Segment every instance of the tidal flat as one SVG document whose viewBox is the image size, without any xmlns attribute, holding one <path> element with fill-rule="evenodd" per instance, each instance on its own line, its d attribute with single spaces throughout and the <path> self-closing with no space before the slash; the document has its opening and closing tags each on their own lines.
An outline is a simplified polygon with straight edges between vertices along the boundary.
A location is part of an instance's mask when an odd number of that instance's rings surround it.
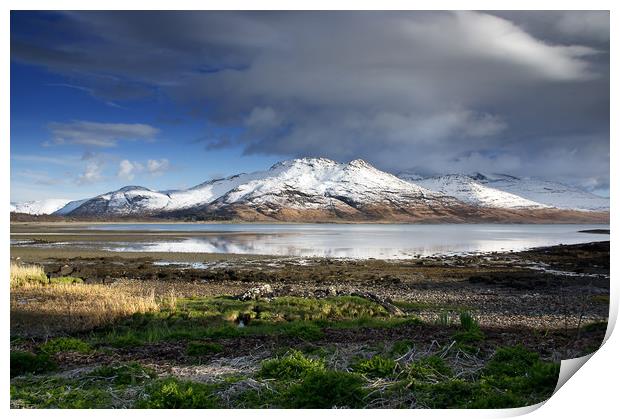
<svg viewBox="0 0 620 419">
<path fill-rule="evenodd" d="M 542 247 L 524 251 L 425 257 L 390 260 L 232 254 L 162 252 L 114 252 L 93 244 L 107 240 L 123 242 L 153 241 L 154 236 L 180 240 L 210 232 L 94 231 L 83 225 L 16 224 L 12 226 L 11 260 L 16 265 L 39 265 L 43 271 L 39 284 L 11 288 L 11 402 L 13 407 L 220 407 L 229 408 L 310 407 L 421 408 L 444 407 L 515 407 L 537 403 L 549 397 L 555 388 L 560 360 L 584 355 L 598 349 L 605 335 L 609 304 L 609 241 Z M 54 278 L 79 278 L 71 283 L 50 283 Z M 327 382 L 338 391 L 323 391 Z"/>
</svg>

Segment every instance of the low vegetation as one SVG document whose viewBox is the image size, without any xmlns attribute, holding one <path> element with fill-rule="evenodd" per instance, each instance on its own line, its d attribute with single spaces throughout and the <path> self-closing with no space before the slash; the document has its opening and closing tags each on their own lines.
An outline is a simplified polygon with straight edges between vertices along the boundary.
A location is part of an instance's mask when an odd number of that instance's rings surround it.
<svg viewBox="0 0 620 419">
<path fill-rule="evenodd" d="M 11 288 L 18 287 L 28 284 L 47 284 L 48 280 L 43 268 L 37 265 L 27 265 L 11 262 L 10 269 L 10 282 Z"/>
<path fill-rule="evenodd" d="M 323 359 L 312 359 L 305 356 L 300 351 L 292 351 L 292 352 L 280 358 L 271 359 L 263 362 L 257 376 L 264 378 L 268 378 L 284 380 L 298 379 L 312 372 L 321 371 L 325 369 L 325 365 Z"/>
<path fill-rule="evenodd" d="M 537 354 L 520 347 L 501 348 L 491 352 L 485 346 L 485 336 L 473 314 L 462 312 L 458 326 L 424 323 L 412 314 L 393 317 L 379 304 L 357 297 L 332 297 L 320 299 L 287 297 L 245 302 L 228 297 L 166 298 L 122 292 L 110 286 L 77 284 L 44 284 L 26 283 L 12 289 L 11 304 L 13 324 L 21 322 L 29 332 L 38 324 L 44 325 L 45 336 L 65 335 L 47 338 L 28 350 L 14 350 L 11 354 L 11 398 L 13 407 L 80 408 L 292 408 L 433 407 L 440 408 L 515 407 L 542 401 L 551 394 L 557 380 L 558 365 L 541 360 Z M 174 358 L 198 368 L 218 358 L 235 357 L 237 365 L 255 353 L 239 349 L 245 338 L 257 337 L 276 344 L 265 359 L 253 358 L 256 366 L 215 376 L 208 382 L 191 381 L 167 372 L 162 375 L 138 362 L 100 364 L 70 375 L 55 374 L 64 358 L 137 351 L 148 354 L 150 345 L 169 345 L 180 350 Z M 437 329 L 445 344 L 421 351 L 416 338 L 376 342 L 363 347 L 348 346 L 354 342 L 324 343 L 332 334 L 363 333 L 385 331 L 385 336 L 407 330 L 420 332 L 430 327 Z"/>
<path fill-rule="evenodd" d="M 152 295 L 140 296 L 124 294 L 108 286 L 96 285 L 69 284 L 65 283 L 44 285 L 33 283 L 27 283 L 11 289 L 11 331 L 13 335 L 47 336 L 84 331 L 111 324 L 120 319 L 139 313 L 155 312 L 160 308 Z"/>
</svg>

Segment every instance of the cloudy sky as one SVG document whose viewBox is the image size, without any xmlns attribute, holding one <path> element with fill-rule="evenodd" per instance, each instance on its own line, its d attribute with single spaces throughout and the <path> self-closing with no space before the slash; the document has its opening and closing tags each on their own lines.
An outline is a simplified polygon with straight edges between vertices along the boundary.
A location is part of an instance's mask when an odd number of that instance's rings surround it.
<svg viewBox="0 0 620 419">
<path fill-rule="evenodd" d="M 11 12 L 11 199 L 17 201 L 47 198 L 84 198 L 131 184 L 163 189 L 193 186 L 210 178 L 263 169 L 278 161 L 292 157 L 321 156 L 345 162 L 360 157 L 389 172 L 410 171 L 425 175 L 479 171 L 545 178 L 581 186 L 604 196 L 609 192 L 609 16 L 607 12 L 532 12 Z"/>
</svg>

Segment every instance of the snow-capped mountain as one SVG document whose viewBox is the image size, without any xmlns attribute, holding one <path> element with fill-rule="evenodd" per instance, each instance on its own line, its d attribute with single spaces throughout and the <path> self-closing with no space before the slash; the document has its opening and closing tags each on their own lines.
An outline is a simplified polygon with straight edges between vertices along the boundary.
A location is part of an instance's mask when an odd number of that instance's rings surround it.
<svg viewBox="0 0 620 419">
<path fill-rule="evenodd" d="M 270 217 L 281 213 L 312 212 L 320 219 L 330 213 L 340 216 L 361 216 L 368 212 L 378 211 L 380 207 L 392 213 L 433 212 L 438 217 L 458 211 L 464 205 L 454 198 L 435 193 L 419 186 L 406 182 L 391 174 L 378 170 L 362 160 L 356 160 L 346 164 L 320 158 L 307 158 L 280 162 L 267 170 L 210 181 L 186 190 L 156 191 L 136 186 L 125 187 L 87 200 L 68 212 L 63 209 L 64 213 L 75 216 L 86 215 L 152 215 L 156 214 L 197 215 L 214 214 L 220 216 L 236 215 L 252 218 Z"/>
<path fill-rule="evenodd" d="M 70 201 L 66 199 L 47 199 L 43 200 L 31 201 L 20 203 L 10 203 L 10 212 L 15 213 L 22 213 L 34 215 L 44 215 L 51 214 L 63 207 Z"/>
<path fill-rule="evenodd" d="M 35 214 L 51 213 L 79 217 L 157 217 L 191 219 L 223 219 L 301 221 L 364 220 L 413 222 L 417 221 L 440 222 L 588 222 L 608 219 L 609 200 L 577 189 L 550 182 L 522 179 L 506 175 L 450 175 L 426 178 L 410 173 L 402 173 L 397 176 L 379 170 L 362 160 L 340 163 L 325 158 L 302 158 L 277 163 L 267 170 L 241 174 L 225 178 L 212 180 L 184 190 L 157 191 L 139 186 L 129 186 L 88 199 L 74 201 L 56 200 L 57 206 L 36 210 L 34 204 L 20 205 L 19 209 Z"/>
<path fill-rule="evenodd" d="M 201 208 L 204 212 L 221 213 L 227 216 L 233 214 L 258 219 L 265 217 L 294 218 L 299 215 L 324 218 L 331 214 L 343 218 L 375 218 L 382 212 L 391 217 L 426 215 L 439 217 L 450 216 L 463 209 L 464 204 L 451 197 L 435 193 L 419 186 L 404 181 L 391 174 L 379 170 L 362 160 L 354 160 L 347 164 L 338 163 L 327 159 L 297 159 L 278 163 L 252 180 L 241 184 L 229 191 L 213 202 Z"/>
<path fill-rule="evenodd" d="M 610 207 L 610 203 L 609 198 L 601 197 L 575 187 L 562 184 L 561 183 L 531 178 L 520 178 L 508 175 L 489 175 L 477 173 L 474 176 L 480 184 L 502 191 L 517 195 L 524 198 L 549 206 L 562 209 L 572 209 L 596 211 L 609 211 Z"/>
<path fill-rule="evenodd" d="M 453 174 L 425 178 L 411 173 L 402 173 L 397 176 L 403 179 L 433 191 L 451 196 L 469 204 L 492 208 L 518 209 L 523 208 L 537 209 L 550 208 L 584 211 L 609 211 L 609 198 L 601 197 L 580 189 L 555 182 L 528 178 L 521 178 L 504 174 L 496 174 L 492 175 L 477 173 L 467 175 L 463 174 Z"/>
<path fill-rule="evenodd" d="M 76 200 L 68 202 L 68 203 L 53 213 L 55 215 L 66 215 L 90 199 L 83 199 L 81 200 Z"/>
<path fill-rule="evenodd" d="M 549 208 L 550 206 L 524 198 L 520 196 L 487 186 L 475 180 L 470 176 L 458 174 L 448 175 L 415 180 L 415 184 L 419 185 L 433 191 L 454 197 L 464 202 L 474 205 L 493 208 Z"/>
</svg>

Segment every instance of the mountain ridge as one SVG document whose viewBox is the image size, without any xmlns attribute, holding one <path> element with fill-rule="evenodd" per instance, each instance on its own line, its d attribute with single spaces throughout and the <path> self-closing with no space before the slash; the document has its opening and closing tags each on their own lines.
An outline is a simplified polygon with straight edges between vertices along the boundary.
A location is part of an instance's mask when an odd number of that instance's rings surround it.
<svg viewBox="0 0 620 419">
<path fill-rule="evenodd" d="M 53 215 L 80 217 L 111 217 L 148 216 L 178 219 L 200 219 L 256 221 L 327 221 L 332 220 L 426 222 L 520 222 L 548 220 L 596 220 L 605 218 L 604 197 L 597 201 L 584 191 L 547 181 L 541 185 L 528 180 L 524 190 L 543 199 L 546 190 L 551 193 L 558 191 L 551 201 L 565 203 L 571 200 L 561 194 L 568 194 L 580 198 L 579 204 L 590 203 L 590 208 L 558 207 L 514 193 L 522 179 L 509 175 L 491 176 L 480 173 L 472 175 L 455 174 L 428 178 L 407 174 L 395 175 L 378 169 L 360 158 L 343 164 L 326 158 L 301 158 L 278 162 L 266 170 L 209 180 L 184 190 L 155 191 L 141 186 L 131 185 L 87 199 L 69 202 L 63 207 L 54 211 Z"/>
</svg>

